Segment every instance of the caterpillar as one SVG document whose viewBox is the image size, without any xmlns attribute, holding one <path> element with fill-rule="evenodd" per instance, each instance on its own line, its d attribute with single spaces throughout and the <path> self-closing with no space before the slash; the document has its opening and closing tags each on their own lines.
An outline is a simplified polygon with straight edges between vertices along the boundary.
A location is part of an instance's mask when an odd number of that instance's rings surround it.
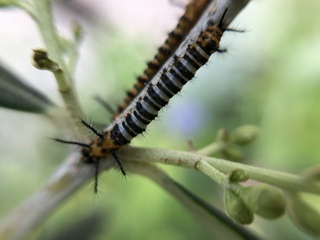
<svg viewBox="0 0 320 240">
<path fill-rule="evenodd" d="M 179 92 L 185 84 L 193 78 L 197 70 L 206 63 L 211 55 L 216 52 L 224 52 L 219 47 L 220 40 L 225 30 L 222 23 L 228 9 L 226 9 L 218 23 L 210 17 L 207 23 L 205 29 L 199 33 L 197 38 L 189 40 L 184 52 L 179 56 L 177 55 L 173 56 L 173 61 L 159 74 L 159 78 L 149 84 L 141 93 L 134 103 L 131 103 L 121 115 L 116 119 L 114 124 L 104 132 L 100 133 L 84 121 L 81 122 L 91 130 L 97 137 L 93 139 L 88 144 L 84 143 L 54 139 L 59 142 L 64 143 L 77 145 L 82 147 L 81 152 L 84 163 L 92 163 L 96 164 L 95 184 L 94 191 L 97 192 L 98 173 L 100 160 L 112 155 L 118 165 L 121 172 L 125 177 L 126 173 L 115 152 L 122 146 L 127 144 L 136 136 L 145 131 L 149 123 L 153 121 L 157 116 L 159 110 L 163 108 L 175 94 Z"/>
<path fill-rule="evenodd" d="M 127 93 L 125 98 L 122 103 L 120 103 L 117 109 L 113 114 L 113 119 L 115 119 L 127 106 L 144 88 L 178 47 L 185 37 L 193 27 L 199 19 L 205 9 L 211 1 L 209 0 L 192 0 L 186 7 L 185 12 L 179 20 L 177 26 L 169 34 L 163 45 L 159 47 L 157 53 L 152 60 L 147 63 L 147 66 L 143 73 L 138 78 L 137 76 L 137 81 L 131 89 Z"/>
<path fill-rule="evenodd" d="M 189 44 L 184 54 L 180 57 L 175 54 L 173 63 L 163 71 L 157 83 L 148 86 L 146 93 L 139 100 L 136 104 L 133 110 L 127 113 L 121 121 L 115 124 L 113 128 L 105 133 L 110 139 L 105 147 L 106 148 L 111 145 L 117 147 L 127 144 L 136 136 L 144 131 L 149 123 L 157 117 L 158 111 L 164 107 L 174 95 L 178 93 L 186 83 L 192 79 L 198 69 L 206 63 L 213 52 L 219 52 L 224 51 L 219 49 L 220 40 L 224 31 L 222 28 L 222 21 L 226 12 L 225 11 L 218 25 L 211 20 L 208 21 L 207 27 L 197 38 L 196 42 Z"/>
</svg>

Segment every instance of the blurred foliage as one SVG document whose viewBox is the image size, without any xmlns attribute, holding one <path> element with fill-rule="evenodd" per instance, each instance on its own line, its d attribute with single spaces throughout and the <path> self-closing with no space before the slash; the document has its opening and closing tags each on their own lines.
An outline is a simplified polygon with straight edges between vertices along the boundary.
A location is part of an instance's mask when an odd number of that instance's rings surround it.
<svg viewBox="0 0 320 240">
<path fill-rule="evenodd" d="M 33 87 L 27 85 L 23 80 L 18 77 L 12 72 L 5 67 L 0 64 L 0 106 L 3 107 L 16 110 L 35 113 L 43 113 L 47 111 L 52 106 L 52 102 L 45 96 Z"/>
<path fill-rule="evenodd" d="M 318 54 L 320 47 L 320 33 L 319 22 L 320 1 L 314 0 L 303 2 L 296 0 L 281 1 L 272 0 L 268 1 L 252 1 L 233 25 L 249 29 L 244 34 L 226 33 L 222 45 L 228 48 L 228 53 L 212 57 L 210 61 L 196 76 L 195 81 L 189 84 L 169 105 L 160 115 L 159 119 L 148 128 L 147 133 L 133 141 L 133 145 L 188 150 L 187 140 L 191 139 L 197 149 L 213 141 L 218 129 L 223 128 L 230 130 L 245 124 L 256 124 L 261 130 L 258 142 L 246 147 L 245 162 L 289 172 L 296 173 L 319 162 L 320 154 L 319 142 L 320 96 L 320 72 Z M 71 226 L 78 219 L 84 219 L 97 210 L 105 214 L 102 227 L 96 230 L 95 239 L 195 239 L 212 239 L 199 223 L 194 220 L 190 214 L 171 197 L 153 184 L 138 177 L 129 175 L 125 181 L 118 172 L 111 172 L 101 175 L 98 195 L 92 195 L 93 184 L 89 184 L 85 187 L 49 218 L 36 234 L 44 239 L 54 239 L 67 225 Z M 144 41 L 148 33 L 138 39 L 129 38 L 115 26 L 97 25 L 82 18 L 82 13 L 76 16 L 85 23 L 90 32 L 87 37 L 91 43 L 90 54 L 85 54 L 85 62 L 80 69 L 78 91 L 88 117 L 94 121 L 107 123 L 110 116 L 94 101 L 92 96 L 98 94 L 102 96 L 111 104 L 118 104 L 124 95 L 124 90 L 130 88 L 134 81 L 134 75 L 140 73 L 144 66 L 143 59 L 149 59 L 154 54 L 156 43 L 149 47 Z M 0 145 L 1 159 L 0 180 L 1 197 L 0 216 L 8 213 L 16 204 L 41 185 L 59 163 L 65 147 L 42 140 L 56 133 L 44 123 L 20 114 L 15 115 L 0 108 Z M 198 195 L 217 206 L 222 206 L 221 189 L 211 184 L 205 176 L 189 170 L 164 167 L 176 180 Z M 276 221 L 255 220 L 254 226 L 268 233 L 268 239 L 311 239 L 292 225 L 286 216 Z M 0 41 L 11 41 L 4 36 Z"/>
</svg>

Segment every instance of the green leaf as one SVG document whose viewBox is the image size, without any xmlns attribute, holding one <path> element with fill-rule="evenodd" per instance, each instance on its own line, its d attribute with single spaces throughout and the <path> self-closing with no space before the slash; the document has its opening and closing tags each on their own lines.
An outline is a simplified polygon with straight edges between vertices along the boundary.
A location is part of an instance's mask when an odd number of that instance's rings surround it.
<svg viewBox="0 0 320 240">
<path fill-rule="evenodd" d="M 49 108 L 53 106 L 53 104 L 50 100 L 37 90 L 23 82 L 23 81 L 13 73 L 8 70 L 0 64 L 0 106 L 11 109 L 28 112 L 37 113 L 42 113 L 46 112 Z"/>
</svg>

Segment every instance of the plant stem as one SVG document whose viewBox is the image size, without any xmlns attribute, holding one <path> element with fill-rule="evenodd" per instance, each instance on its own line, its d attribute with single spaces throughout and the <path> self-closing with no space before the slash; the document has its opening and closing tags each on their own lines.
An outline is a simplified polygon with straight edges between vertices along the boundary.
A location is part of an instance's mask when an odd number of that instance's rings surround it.
<svg viewBox="0 0 320 240">
<path fill-rule="evenodd" d="M 53 23 L 53 19 L 51 13 L 51 6 L 49 0 L 42 0 L 40 1 L 34 0 L 35 20 L 38 25 L 41 34 L 45 44 L 47 52 L 48 52 L 49 58 L 58 64 L 60 69 L 62 69 L 63 74 L 57 77 L 60 92 L 69 92 L 71 87 L 70 84 L 71 80 L 71 76 L 70 76 L 66 66 L 61 56 L 61 49 L 59 36 L 57 34 L 55 27 Z"/>
<path fill-rule="evenodd" d="M 61 71 L 54 73 L 55 78 L 56 78 L 60 93 L 63 100 L 66 108 L 70 112 L 71 117 L 74 121 L 75 129 L 84 129 L 80 121 L 79 121 L 84 115 L 79 104 L 74 87 L 72 84 L 72 78 L 68 68 L 64 61 L 62 57 L 62 52 L 61 43 L 53 22 L 53 19 L 51 13 L 51 6 L 49 0 L 33 0 L 34 10 L 34 15 L 32 15 L 38 25 L 41 34 L 46 47 L 46 50 L 50 59 L 58 64 Z"/>
<path fill-rule="evenodd" d="M 94 165 L 80 164 L 80 152 L 75 152 L 67 159 L 48 182 L 42 188 L 13 211 L 2 222 L 0 226 L 0 239 L 20 239 L 24 237 L 33 229 L 37 226 L 57 207 L 74 192 L 94 176 Z M 162 149 L 135 148 L 127 147 L 123 147 L 117 152 L 118 156 L 122 161 L 125 169 L 131 170 L 137 165 L 155 163 L 162 163 L 191 168 L 200 170 L 213 178 L 217 178 L 217 170 L 227 174 L 230 170 L 241 169 L 248 172 L 250 178 L 276 186 L 291 191 L 299 191 L 320 194 L 320 185 L 307 180 L 302 177 L 286 173 L 254 167 L 215 158 L 206 157 L 192 153 Z M 100 162 L 100 171 L 105 170 L 110 168 L 113 162 L 110 157 Z M 152 172 L 148 173 L 147 170 L 142 173 L 151 177 Z M 42 208 L 39 212 L 39 204 Z"/>
<path fill-rule="evenodd" d="M 220 152 L 220 151 L 224 149 L 224 148 L 223 144 L 216 142 L 214 142 L 209 145 L 208 145 L 197 151 L 198 154 L 204 155 L 206 156 L 213 155 Z"/>
<path fill-rule="evenodd" d="M 320 184 L 297 175 L 251 166 L 239 163 L 231 162 L 226 160 L 208 157 L 186 152 L 168 150 L 144 148 L 136 148 L 124 147 L 118 152 L 121 159 L 126 159 L 129 161 L 163 163 L 178 166 L 197 169 L 197 163 L 203 161 L 209 164 L 214 168 L 226 174 L 233 170 L 240 169 L 246 171 L 251 179 L 262 182 L 291 191 L 296 191 L 307 192 L 316 194 L 320 194 Z M 210 173 L 206 172 L 207 175 L 214 175 L 215 172 Z"/>
<path fill-rule="evenodd" d="M 94 165 L 82 164 L 80 160 L 80 154 L 76 152 L 70 155 L 43 187 L 36 192 L 23 202 L 7 216 L 2 219 L 0 226 L 0 239 L 13 240 L 22 239 L 26 239 L 32 231 L 38 226 L 59 206 L 78 189 L 91 179 L 95 173 L 95 169 Z M 103 161 L 101 164 L 101 169 L 108 169 L 112 165 L 112 161 Z"/>
<path fill-rule="evenodd" d="M 225 183 L 226 175 L 222 173 L 216 169 L 206 162 L 204 161 L 197 161 L 199 162 L 195 163 L 195 169 L 196 169 L 201 172 L 205 174 L 215 181 L 216 182 L 221 186 Z"/>
<path fill-rule="evenodd" d="M 16 6 L 22 9 L 26 12 L 31 16 L 34 17 L 35 15 L 34 10 L 31 4 L 30 3 L 30 2 L 19 0 L 14 0 L 16 1 L 12 1 L 12 5 L 15 6 Z"/>
<path fill-rule="evenodd" d="M 200 198 L 189 191 L 169 176 L 164 172 L 152 164 L 146 163 L 129 163 L 129 161 L 126 165 L 126 169 L 133 173 L 141 175 L 148 178 L 153 181 L 175 197 L 178 200 L 195 216 L 198 222 L 209 230 L 215 238 L 220 239 L 259 239 L 261 237 L 252 232 L 248 228 L 239 225 L 235 223 L 220 210 L 211 205 L 204 201 Z"/>
</svg>

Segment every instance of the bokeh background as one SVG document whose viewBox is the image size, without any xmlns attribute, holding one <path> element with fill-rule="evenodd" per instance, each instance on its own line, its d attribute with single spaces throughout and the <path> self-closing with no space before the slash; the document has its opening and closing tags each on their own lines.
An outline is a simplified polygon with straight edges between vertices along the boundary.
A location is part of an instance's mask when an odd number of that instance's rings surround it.
<svg viewBox="0 0 320 240">
<path fill-rule="evenodd" d="M 245 163 L 293 173 L 297 173 L 319 163 L 320 155 L 320 93 L 320 13 L 320 0 L 303 1 L 293 0 L 253 0 L 231 25 L 236 29 L 246 29 L 245 33 L 226 32 L 220 46 L 229 49 L 227 53 L 215 54 L 206 65 L 196 74 L 196 78 L 183 89 L 160 114 L 159 119 L 150 125 L 144 137 L 140 136 L 133 140 L 132 145 L 183 150 L 189 150 L 187 141 L 191 140 L 197 149 L 212 142 L 218 129 L 223 128 L 230 130 L 245 124 L 256 124 L 261 130 L 259 140 L 245 149 Z M 137 75 L 141 73 L 147 60 L 151 59 L 179 18 L 184 9 L 167 0 L 149 1 L 74 0 L 74 1 L 54 1 L 54 13 L 59 31 L 66 36 L 70 36 L 70 25 L 74 19 L 83 26 L 85 34 L 79 50 L 80 54 L 75 77 L 79 97 L 89 120 L 108 124 L 110 117 L 93 98 L 97 93 L 115 107 L 124 96 L 124 92 L 132 86 Z M 176 200 L 160 188 L 146 179 L 133 175 L 124 180 L 118 172 L 112 170 L 101 175 L 98 195 L 93 195 L 93 183 L 86 185 L 46 220 L 35 235 L 41 239 L 78 239 L 87 235 L 92 239 L 214 239 Z M 52 142 L 47 138 L 59 135 L 59 131 L 46 119 L 39 116 L 0 108 L 0 217 L 2 218 L 46 181 L 68 153 L 68 148 Z M 36 70 L 31 64 L 30 56 L 33 48 L 43 47 L 40 36 L 34 23 L 26 13 L 13 8 L 0 9 L 0 61 L 58 104 L 62 104 L 53 78 L 49 72 Z M 163 167 L 171 176 L 190 190 L 217 206 L 223 207 L 221 189 L 206 177 L 194 171 L 172 167 Z M 254 223 L 255 228 L 261 229 L 272 239 L 312 239 L 295 228 L 286 215 L 275 221 L 266 221 L 257 217 Z"/>
</svg>

